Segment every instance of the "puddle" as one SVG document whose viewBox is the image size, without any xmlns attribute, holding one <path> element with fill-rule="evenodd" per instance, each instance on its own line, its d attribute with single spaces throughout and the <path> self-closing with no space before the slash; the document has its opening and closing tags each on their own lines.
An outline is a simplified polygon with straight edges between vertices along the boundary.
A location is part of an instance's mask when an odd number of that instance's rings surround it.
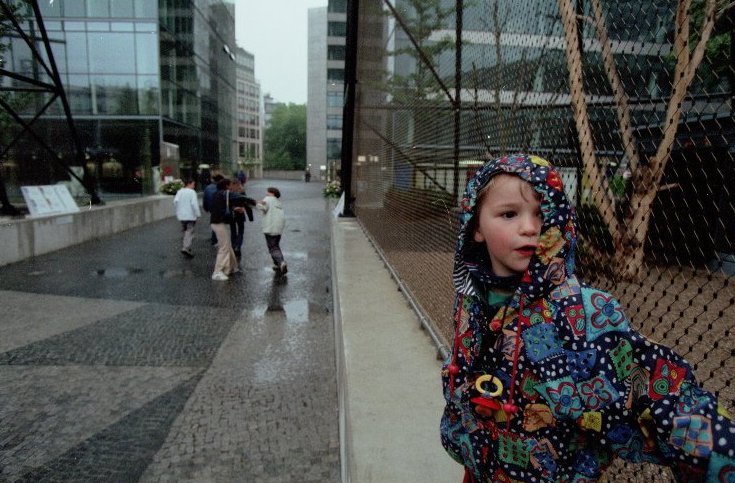
<svg viewBox="0 0 735 483">
<path fill-rule="evenodd" d="M 160 276 L 165 279 L 178 278 L 187 278 L 193 276 L 193 271 L 189 269 L 178 269 L 174 270 L 167 270 L 159 272 Z"/>
<path fill-rule="evenodd" d="M 307 299 L 297 299 L 280 304 L 272 302 L 265 308 L 263 322 L 267 327 L 271 339 L 264 349 L 261 358 L 254 364 L 254 378 L 257 383 L 271 383 L 290 378 L 289 373 L 302 367 L 310 362 L 308 358 L 309 351 L 306 345 L 310 344 L 308 334 L 309 328 L 306 324 L 309 320 L 309 305 Z"/>
<path fill-rule="evenodd" d="M 130 273 L 129 269 L 121 268 L 116 268 L 112 267 L 114 268 L 98 269 L 92 273 L 98 276 L 109 278 L 120 278 L 127 277 Z"/>
<path fill-rule="evenodd" d="M 112 268 L 98 269 L 92 272 L 95 276 L 110 278 L 123 278 L 128 276 L 132 274 L 136 274 L 143 273 L 145 269 L 139 268 L 128 268 L 110 267 Z"/>
</svg>

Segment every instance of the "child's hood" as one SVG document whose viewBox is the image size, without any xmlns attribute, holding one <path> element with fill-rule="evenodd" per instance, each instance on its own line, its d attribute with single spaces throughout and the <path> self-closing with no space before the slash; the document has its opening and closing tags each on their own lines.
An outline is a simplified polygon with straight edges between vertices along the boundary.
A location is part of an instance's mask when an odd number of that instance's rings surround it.
<svg viewBox="0 0 735 483">
<path fill-rule="evenodd" d="M 574 211 L 565 194 L 559 173 L 545 160 L 539 157 L 525 154 L 517 154 L 489 161 L 478 170 L 468 183 L 465 193 L 460 205 L 460 226 L 454 261 L 453 281 L 457 293 L 474 296 L 478 287 L 515 288 L 516 296 L 511 304 L 515 305 L 523 293 L 529 300 L 544 297 L 552 289 L 566 280 L 574 271 L 574 248 L 576 243 Z M 520 277 L 499 277 L 492 274 L 485 244 L 474 241 L 470 228 L 476 225 L 472 221 L 477 214 L 476 206 L 478 194 L 492 177 L 501 173 L 515 174 L 528 182 L 541 196 L 541 208 L 543 216 L 543 223 L 538 246 L 525 273 Z"/>
</svg>

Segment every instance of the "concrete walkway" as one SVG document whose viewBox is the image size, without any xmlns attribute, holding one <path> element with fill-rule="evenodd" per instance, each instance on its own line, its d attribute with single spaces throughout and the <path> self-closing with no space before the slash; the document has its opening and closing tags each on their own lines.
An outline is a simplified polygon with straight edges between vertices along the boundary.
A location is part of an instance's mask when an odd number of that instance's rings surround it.
<svg viewBox="0 0 735 483">
<path fill-rule="evenodd" d="M 345 416 L 343 438 L 343 481 L 360 483 L 381 482 L 458 482 L 462 480 L 463 470 L 444 452 L 439 439 L 439 422 L 443 404 L 441 392 L 440 367 L 436 349 L 428 335 L 421 329 L 417 318 L 356 220 L 341 219 L 333 223 L 332 239 L 336 297 L 335 308 L 337 344 L 343 343 L 343 355 L 337 347 L 342 411 Z"/>
</svg>

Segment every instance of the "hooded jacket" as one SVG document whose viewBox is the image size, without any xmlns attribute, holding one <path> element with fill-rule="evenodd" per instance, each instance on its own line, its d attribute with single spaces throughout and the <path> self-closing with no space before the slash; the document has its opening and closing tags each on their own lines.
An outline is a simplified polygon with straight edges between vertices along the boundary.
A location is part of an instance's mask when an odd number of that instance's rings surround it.
<svg viewBox="0 0 735 483">
<path fill-rule="evenodd" d="M 574 274 L 575 214 L 566 196 L 558 172 L 543 158 L 517 154 L 486 163 L 470 180 L 460 207 L 460 227 L 454 260 L 453 280 L 456 292 L 454 308 L 455 336 L 451 355 L 441 370 L 446 404 L 441 423 L 441 441 L 447 451 L 477 481 L 536 481 L 595 482 L 617 456 L 631 462 L 651 462 L 671 467 L 678 479 L 689 481 L 724 481 L 735 474 L 735 428 L 713 395 L 698 387 L 689 364 L 669 349 L 651 342 L 632 329 L 617 300 L 610 294 L 580 283 Z M 516 277 L 498 277 L 493 274 L 485 245 L 473 240 L 478 192 L 498 173 L 514 174 L 531 184 L 540 197 L 543 222 L 538 246 L 525 273 Z M 512 295 L 503 301 L 493 296 L 494 289 L 512 290 Z"/>
<path fill-rule="evenodd" d="M 282 235 L 285 225 L 285 216 L 282 204 L 279 199 L 271 195 L 267 195 L 257 207 L 264 213 L 262 224 L 263 233 L 267 235 Z"/>
</svg>

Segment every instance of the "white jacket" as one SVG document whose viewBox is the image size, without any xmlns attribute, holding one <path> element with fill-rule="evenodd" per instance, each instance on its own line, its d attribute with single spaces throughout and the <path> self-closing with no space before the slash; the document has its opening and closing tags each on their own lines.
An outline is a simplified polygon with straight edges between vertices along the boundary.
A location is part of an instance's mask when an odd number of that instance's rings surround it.
<svg viewBox="0 0 735 483">
<path fill-rule="evenodd" d="M 200 210 L 196 193 L 193 189 L 185 187 L 178 190 L 173 201 L 177 219 L 181 221 L 196 221 L 197 218 L 201 216 Z"/>
<path fill-rule="evenodd" d="M 264 214 L 262 222 L 263 233 L 271 235 L 282 235 L 285 225 L 285 216 L 281 202 L 275 196 L 266 196 L 257 206 Z"/>
</svg>

